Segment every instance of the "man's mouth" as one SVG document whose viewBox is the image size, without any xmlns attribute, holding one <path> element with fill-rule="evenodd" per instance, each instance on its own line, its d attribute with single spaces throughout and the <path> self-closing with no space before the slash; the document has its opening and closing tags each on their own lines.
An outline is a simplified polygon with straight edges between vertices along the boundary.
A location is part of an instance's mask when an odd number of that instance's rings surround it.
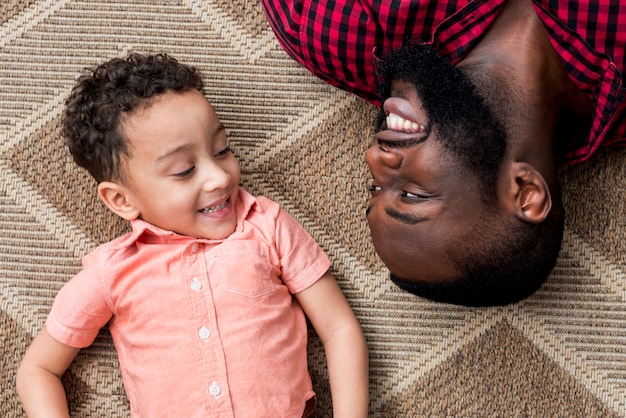
<svg viewBox="0 0 626 418">
<path fill-rule="evenodd" d="M 226 207 L 229 203 L 230 201 L 230 197 L 223 202 L 219 205 L 199 210 L 199 212 L 206 214 L 218 211 Z"/>
<path fill-rule="evenodd" d="M 408 120 L 403 118 L 397 114 L 393 113 L 389 113 L 386 117 L 386 128 L 390 130 L 406 133 L 417 133 L 424 132 L 425 128 L 416 122 Z"/>
</svg>

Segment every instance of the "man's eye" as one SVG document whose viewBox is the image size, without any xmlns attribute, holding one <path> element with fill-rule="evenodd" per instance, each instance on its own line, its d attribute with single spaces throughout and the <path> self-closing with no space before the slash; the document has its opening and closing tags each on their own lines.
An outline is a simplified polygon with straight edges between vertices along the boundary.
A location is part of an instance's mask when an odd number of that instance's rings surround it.
<svg viewBox="0 0 626 418">
<path fill-rule="evenodd" d="M 194 172 L 195 168 L 195 166 L 193 166 L 188 169 L 182 172 L 174 174 L 175 177 L 180 178 L 184 178 L 188 177 Z"/>
<path fill-rule="evenodd" d="M 410 192 L 404 191 L 400 194 L 403 198 L 412 199 L 421 199 L 419 200 L 427 199 L 428 197 L 424 195 L 416 194 Z"/>
<path fill-rule="evenodd" d="M 381 187 L 376 185 L 371 185 L 368 187 L 368 191 L 371 193 L 373 193 L 381 191 Z"/>
</svg>

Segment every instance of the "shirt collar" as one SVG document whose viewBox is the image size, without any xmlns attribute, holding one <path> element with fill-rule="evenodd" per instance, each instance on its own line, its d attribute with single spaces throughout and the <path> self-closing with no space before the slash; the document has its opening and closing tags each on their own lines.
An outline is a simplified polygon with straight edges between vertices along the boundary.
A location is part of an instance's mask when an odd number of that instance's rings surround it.
<svg viewBox="0 0 626 418">
<path fill-rule="evenodd" d="M 131 225 L 132 231 L 116 240 L 114 246 L 117 248 L 129 247 L 139 240 L 146 243 L 170 243 L 187 244 L 191 242 L 196 241 L 211 243 L 218 243 L 228 239 L 231 236 L 243 232 L 245 227 L 245 221 L 252 212 L 262 212 L 262 207 L 255 196 L 253 196 L 242 188 L 239 188 L 236 209 L 237 224 L 234 231 L 230 236 L 223 239 L 215 240 L 191 237 L 179 234 L 175 232 L 163 229 L 138 218 L 131 221 Z"/>
</svg>

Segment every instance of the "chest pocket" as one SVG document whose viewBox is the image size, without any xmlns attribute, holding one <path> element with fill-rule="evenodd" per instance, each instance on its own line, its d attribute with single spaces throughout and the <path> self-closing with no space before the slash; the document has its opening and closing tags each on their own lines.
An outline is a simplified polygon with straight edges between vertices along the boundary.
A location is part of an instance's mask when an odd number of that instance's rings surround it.
<svg viewBox="0 0 626 418">
<path fill-rule="evenodd" d="M 251 298 L 257 298 L 274 292 L 274 285 L 271 278 L 272 266 L 270 262 L 268 253 L 269 249 L 267 244 L 257 241 L 244 241 L 222 242 L 217 255 L 216 265 L 220 275 L 220 281 L 226 291 Z"/>
</svg>

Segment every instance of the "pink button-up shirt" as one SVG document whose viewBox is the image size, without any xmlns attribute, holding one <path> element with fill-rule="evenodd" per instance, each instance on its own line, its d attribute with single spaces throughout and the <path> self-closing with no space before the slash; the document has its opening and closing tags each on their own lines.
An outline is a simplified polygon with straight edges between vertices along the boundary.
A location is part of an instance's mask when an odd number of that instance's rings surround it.
<svg viewBox="0 0 626 418">
<path fill-rule="evenodd" d="M 275 203 L 262 197 L 256 198 L 240 189 L 236 231 L 224 240 L 195 239 L 157 228 L 140 220 L 132 222 L 133 231 L 99 247 L 83 258 L 83 270 L 63 287 L 56 298 L 46 323 L 47 331 L 60 342 L 75 347 L 88 347 L 107 321 L 119 357 L 124 384 L 134 417 L 301 417 L 306 401 L 314 395 L 307 367 L 306 345 L 307 329 L 304 314 L 293 295 L 314 284 L 330 267 L 330 260 L 301 226 Z"/>
</svg>

